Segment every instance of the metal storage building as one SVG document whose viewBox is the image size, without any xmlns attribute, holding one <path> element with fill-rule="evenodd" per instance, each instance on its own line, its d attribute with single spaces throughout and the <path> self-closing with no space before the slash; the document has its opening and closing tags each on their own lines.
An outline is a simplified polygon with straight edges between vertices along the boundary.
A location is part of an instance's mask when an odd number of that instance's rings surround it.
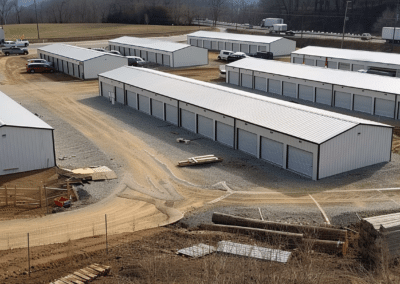
<svg viewBox="0 0 400 284">
<path fill-rule="evenodd" d="M 351 170 L 383 162 L 388 162 L 391 158 L 392 127 L 383 124 L 339 114 L 250 93 L 226 87 L 147 69 L 131 67 L 122 67 L 99 75 L 100 96 L 108 97 L 108 91 L 117 94 L 117 101 L 137 110 L 193 132 L 283 168 L 316 180 Z"/>
<path fill-rule="evenodd" d="M 10 174 L 48 168 L 56 166 L 54 143 L 53 128 L 6 95 L 0 91 L 0 176 Z"/>
<path fill-rule="evenodd" d="M 282 37 L 264 36 L 240 34 L 226 33 L 218 32 L 198 31 L 187 35 L 188 44 L 195 46 L 202 47 L 211 50 L 231 50 L 235 52 L 243 52 L 249 54 L 255 54 L 259 51 L 273 52 L 274 56 L 287 55 L 291 54 L 291 52 L 295 51 L 296 46 L 296 42 Z"/>
<path fill-rule="evenodd" d="M 147 38 L 140 38 L 124 36 L 113 40 L 109 40 L 109 46 L 110 50 L 117 50 L 126 56 L 138 56 L 147 61 L 171 67 L 181 67 L 203 65 L 208 65 L 208 50 L 203 48 L 195 47 L 185 44 L 166 41 Z"/>
<path fill-rule="evenodd" d="M 38 49 L 37 52 L 40 58 L 45 59 L 48 61 L 53 62 L 55 68 L 60 72 L 82 79 L 96 79 L 99 73 L 105 72 L 128 64 L 128 59 L 122 56 L 112 54 L 89 49 L 80 47 L 63 44 L 52 44 Z"/>
<path fill-rule="evenodd" d="M 334 70 L 326 68 L 319 68 L 276 61 L 251 58 L 246 58 L 226 65 L 226 82 L 232 84 L 298 99 L 325 105 L 386 117 L 400 119 L 399 112 L 400 103 L 398 97 L 400 93 L 400 80 L 396 78 L 338 70 Z"/>
<path fill-rule="evenodd" d="M 315 66 L 352 71 L 357 71 L 361 69 L 365 70 L 370 69 L 389 72 L 398 77 L 400 77 L 400 54 L 380 52 L 355 50 L 310 46 L 298 50 L 291 53 L 291 62 L 294 63 Z"/>
</svg>

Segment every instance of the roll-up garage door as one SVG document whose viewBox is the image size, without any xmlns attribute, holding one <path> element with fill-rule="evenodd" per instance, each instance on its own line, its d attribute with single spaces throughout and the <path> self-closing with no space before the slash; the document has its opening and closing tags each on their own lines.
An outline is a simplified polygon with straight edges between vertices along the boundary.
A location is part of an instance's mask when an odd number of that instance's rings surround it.
<svg viewBox="0 0 400 284">
<path fill-rule="evenodd" d="M 168 55 L 163 55 L 163 65 L 168 66 L 170 66 L 170 56 Z"/>
<path fill-rule="evenodd" d="M 316 66 L 321 67 L 325 67 L 325 60 L 316 60 Z"/>
<path fill-rule="evenodd" d="M 205 40 L 203 41 L 204 47 L 204 48 L 209 49 L 211 49 L 211 41 L 207 40 Z"/>
<path fill-rule="evenodd" d="M 148 60 L 147 57 L 147 52 L 143 50 L 141 50 L 140 53 L 140 57 L 146 61 Z"/>
<path fill-rule="evenodd" d="M 265 46 L 258 46 L 258 50 L 262 52 L 266 52 L 267 51 L 267 47 Z"/>
<path fill-rule="evenodd" d="M 246 131 L 242 129 L 238 129 L 238 149 L 254 156 L 257 156 L 257 135 L 253 133 Z"/>
<path fill-rule="evenodd" d="M 197 45 L 197 40 L 193 39 L 190 39 L 190 45 L 195 46 Z"/>
<path fill-rule="evenodd" d="M 359 95 L 354 95 L 354 101 L 353 106 L 354 104 L 354 110 L 371 114 L 372 112 L 372 98 L 370 97 Z"/>
<path fill-rule="evenodd" d="M 337 62 L 328 62 L 328 63 L 327 67 L 331 69 L 337 69 Z"/>
<path fill-rule="evenodd" d="M 261 140 L 261 158 L 270 162 L 278 165 L 281 166 L 283 165 L 283 150 L 284 148 L 283 143 L 278 142 L 264 137 L 262 137 Z"/>
<path fill-rule="evenodd" d="M 396 102 L 388 100 L 376 98 L 375 103 L 375 115 L 393 118 L 394 117 L 395 103 Z"/>
<path fill-rule="evenodd" d="M 356 71 L 364 69 L 364 66 L 362 65 L 357 64 L 353 64 L 352 69 L 352 71 Z"/>
<path fill-rule="evenodd" d="M 199 115 L 198 116 L 198 133 L 207 137 L 214 139 L 213 128 L 213 126 L 214 124 L 212 119 Z"/>
<path fill-rule="evenodd" d="M 305 65 L 314 66 L 314 60 L 312 59 L 305 59 Z"/>
<path fill-rule="evenodd" d="M 309 86 L 301 85 L 299 85 L 299 98 L 305 100 L 309 101 L 313 101 L 313 87 Z"/>
<path fill-rule="evenodd" d="M 347 109 L 351 109 L 351 94 L 349 93 L 347 93 L 335 91 L 335 99 L 334 106 L 337 107 Z"/>
<path fill-rule="evenodd" d="M 211 45 L 211 49 L 213 50 L 217 50 L 218 48 L 218 42 L 216 41 L 212 41 Z"/>
<path fill-rule="evenodd" d="M 156 55 L 156 63 L 162 65 L 162 54 L 158 53 Z"/>
<path fill-rule="evenodd" d="M 178 125 L 178 111 L 176 106 L 168 105 L 170 104 L 165 104 L 165 111 L 166 121 L 167 121 L 175 125 Z"/>
<path fill-rule="evenodd" d="M 137 109 L 137 104 L 136 99 L 137 101 L 136 94 L 136 93 L 129 91 L 127 91 L 127 105 L 132 108 Z"/>
<path fill-rule="evenodd" d="M 63 72 L 63 61 L 59 59 L 57 59 L 58 61 L 57 66 L 58 64 L 57 68 L 58 66 L 58 71 Z"/>
<path fill-rule="evenodd" d="M 310 152 L 305 151 L 291 146 L 289 146 L 288 149 L 288 168 L 294 171 L 309 177 L 312 177 L 313 171 L 313 154 Z"/>
<path fill-rule="evenodd" d="M 298 64 L 302 64 L 303 62 L 303 58 L 297 57 L 292 58 L 294 59 L 293 63 Z"/>
<path fill-rule="evenodd" d="M 74 74 L 73 75 L 74 70 L 73 63 L 69 62 L 68 63 L 68 67 L 69 75 L 73 76 Z"/>
<path fill-rule="evenodd" d="M 226 50 L 232 51 L 233 49 L 232 43 L 226 42 Z"/>
<path fill-rule="evenodd" d="M 199 39 L 197 41 L 197 46 L 199 47 L 203 47 L 203 41 Z"/>
<path fill-rule="evenodd" d="M 225 42 L 218 42 L 218 49 L 220 50 L 224 50 L 225 48 Z"/>
<path fill-rule="evenodd" d="M 255 89 L 258 90 L 265 91 L 266 93 L 266 78 L 260 77 L 255 76 L 254 79 L 255 77 Z"/>
<path fill-rule="evenodd" d="M 347 63 L 339 62 L 339 69 L 342 70 L 348 70 L 349 72 L 350 68 L 350 63 Z"/>
<path fill-rule="evenodd" d="M 216 141 L 222 143 L 231 147 L 233 147 L 234 131 L 234 127 L 217 121 L 216 126 Z"/>
<path fill-rule="evenodd" d="M 74 75 L 75 77 L 79 77 L 79 73 L 78 66 L 80 65 L 74 64 Z"/>
<path fill-rule="evenodd" d="M 114 86 L 107 84 L 103 82 L 102 83 L 102 96 L 107 97 L 108 99 L 109 95 L 109 92 L 114 93 Z"/>
<path fill-rule="evenodd" d="M 164 120 L 164 109 L 163 102 L 156 100 L 152 99 L 151 108 L 152 106 L 152 115 L 160 119 Z"/>
<path fill-rule="evenodd" d="M 182 109 L 181 110 L 181 126 L 184 128 L 193 132 L 196 132 L 196 120 L 195 113 Z"/>
<path fill-rule="evenodd" d="M 246 74 L 241 74 L 242 78 L 241 82 L 242 86 L 248 88 L 252 88 L 252 77 L 253 79 L 252 75 Z"/>
<path fill-rule="evenodd" d="M 124 104 L 124 93 L 122 88 L 120 88 L 116 87 L 116 101 L 120 103 Z"/>
<path fill-rule="evenodd" d="M 249 53 L 252 54 L 256 54 L 257 52 L 257 46 L 255 45 L 250 45 L 249 48 Z"/>
<path fill-rule="evenodd" d="M 240 44 L 240 51 L 245 53 L 249 53 L 249 45 L 247 44 Z"/>
<path fill-rule="evenodd" d="M 327 89 L 316 88 L 316 102 L 319 103 L 329 105 L 333 104 L 332 103 L 332 91 Z"/>
<path fill-rule="evenodd" d="M 238 43 L 233 43 L 232 49 L 233 48 L 232 50 L 235 52 L 239 52 L 240 50 L 240 44 Z"/>
<path fill-rule="evenodd" d="M 65 74 L 69 74 L 68 69 L 68 62 L 67 61 L 63 61 L 63 71 Z"/>
<path fill-rule="evenodd" d="M 269 84 L 268 92 L 274 93 L 277 94 L 281 94 L 281 82 L 279 80 L 275 80 L 269 79 L 268 86 Z"/>
<path fill-rule="evenodd" d="M 156 54 L 153 52 L 148 52 L 148 61 L 151 62 L 155 63 L 156 61 Z"/>
<path fill-rule="evenodd" d="M 296 98 L 296 85 L 295 83 L 283 82 L 283 95 L 286 96 L 294 98 Z"/>
<path fill-rule="evenodd" d="M 138 97 L 138 108 L 139 110 L 148 114 L 150 114 L 150 101 L 149 97 L 144 96 L 139 94 Z"/>
<path fill-rule="evenodd" d="M 230 84 L 239 85 L 239 73 L 237 72 L 229 71 L 228 75 L 229 79 L 229 82 Z"/>
</svg>

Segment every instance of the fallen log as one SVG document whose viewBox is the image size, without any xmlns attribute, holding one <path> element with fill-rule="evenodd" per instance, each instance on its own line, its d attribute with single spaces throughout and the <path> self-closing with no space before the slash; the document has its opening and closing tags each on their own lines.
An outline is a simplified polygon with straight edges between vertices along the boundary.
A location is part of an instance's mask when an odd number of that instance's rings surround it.
<svg viewBox="0 0 400 284">
<path fill-rule="evenodd" d="M 293 233 L 304 234 L 306 238 L 329 240 L 347 242 L 347 231 L 338 229 L 322 227 L 302 225 L 277 223 L 279 222 L 264 221 L 253 219 L 240 217 L 216 212 L 212 217 L 212 222 L 218 224 L 239 226 L 246 227 L 258 228 L 262 229 Z"/>
</svg>

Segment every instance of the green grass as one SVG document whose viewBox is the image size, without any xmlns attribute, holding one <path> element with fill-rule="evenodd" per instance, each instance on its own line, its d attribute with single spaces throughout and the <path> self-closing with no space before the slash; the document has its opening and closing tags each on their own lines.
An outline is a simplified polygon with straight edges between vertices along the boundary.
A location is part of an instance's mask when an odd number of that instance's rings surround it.
<svg viewBox="0 0 400 284">
<path fill-rule="evenodd" d="M 200 28 L 196 26 L 171 26 L 139 25 L 115 24 L 91 23 L 79 23 L 75 24 L 39 24 L 40 39 L 79 37 L 85 37 L 102 36 L 124 34 L 135 34 L 139 35 L 159 33 L 160 34 L 167 34 L 173 32 L 184 32 L 195 31 Z M 14 40 L 17 38 L 34 39 L 38 39 L 36 24 L 20 24 L 18 25 L 5 25 L 4 28 L 6 40 Z"/>
</svg>

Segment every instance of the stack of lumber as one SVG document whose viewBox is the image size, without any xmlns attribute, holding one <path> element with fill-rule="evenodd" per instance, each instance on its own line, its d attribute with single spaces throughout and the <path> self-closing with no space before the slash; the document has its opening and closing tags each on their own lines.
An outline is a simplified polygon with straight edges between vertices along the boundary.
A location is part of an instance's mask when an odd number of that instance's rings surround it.
<svg viewBox="0 0 400 284">
<path fill-rule="evenodd" d="M 310 249 L 313 249 L 330 253 L 340 253 L 344 255 L 347 253 L 348 241 L 347 231 L 333 228 L 312 226 L 300 225 L 266 221 L 240 217 L 221 213 L 214 213 L 212 217 L 213 224 L 205 225 L 200 226 L 202 229 L 246 234 L 255 235 L 267 241 L 281 243 L 285 240 L 289 246 L 305 246 Z"/>
<path fill-rule="evenodd" d="M 393 214 L 383 215 L 362 219 L 360 227 L 360 236 L 359 241 L 360 255 L 363 260 L 373 265 L 378 265 L 382 260 L 382 256 L 387 256 L 390 261 L 400 256 L 400 213 L 395 213 Z"/>
<path fill-rule="evenodd" d="M 55 281 L 50 283 L 51 284 L 79 284 L 88 283 L 98 278 L 99 277 L 107 275 L 110 271 L 110 267 L 108 266 L 101 265 L 94 263 L 94 264 L 87 266 L 87 267 L 74 272 L 74 273 L 59 279 Z"/>
<path fill-rule="evenodd" d="M 188 158 L 187 160 L 181 161 L 178 162 L 178 166 L 181 167 L 197 165 L 211 163 L 222 162 L 223 160 L 222 158 L 214 156 L 215 155 L 205 155 L 203 156 L 199 156 Z"/>
</svg>

